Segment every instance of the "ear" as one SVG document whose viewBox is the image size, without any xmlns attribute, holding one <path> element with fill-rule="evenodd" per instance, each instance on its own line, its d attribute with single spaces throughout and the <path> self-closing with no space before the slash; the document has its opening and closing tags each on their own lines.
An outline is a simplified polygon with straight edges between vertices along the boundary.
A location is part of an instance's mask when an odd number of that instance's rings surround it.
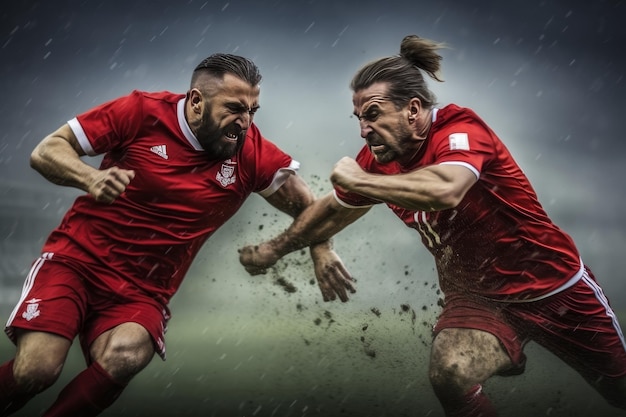
<svg viewBox="0 0 626 417">
<path fill-rule="evenodd" d="M 189 91 L 189 104 L 193 112 L 197 114 L 201 114 L 202 113 L 203 101 L 204 100 L 202 94 L 197 88 L 194 88 Z"/>
<path fill-rule="evenodd" d="M 411 123 L 415 121 L 421 109 L 421 101 L 417 98 L 415 97 L 410 100 L 408 104 L 408 118 Z"/>
</svg>

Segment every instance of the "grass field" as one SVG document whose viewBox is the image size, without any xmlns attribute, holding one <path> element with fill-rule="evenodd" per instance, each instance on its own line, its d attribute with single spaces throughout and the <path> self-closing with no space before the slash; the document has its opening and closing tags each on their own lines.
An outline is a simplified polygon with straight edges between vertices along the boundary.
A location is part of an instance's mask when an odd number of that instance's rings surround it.
<svg viewBox="0 0 626 417">
<path fill-rule="evenodd" d="M 373 416 L 443 416 L 426 378 L 431 325 L 434 319 L 434 311 L 404 305 L 363 308 L 355 314 L 353 305 L 315 303 L 304 304 L 292 295 L 273 294 L 284 299 L 281 305 L 266 309 L 228 308 L 212 309 L 199 305 L 176 314 L 170 323 L 167 361 L 163 362 L 156 358 L 131 384 L 113 407 L 103 414 L 107 416 L 213 416 L 219 417 L 322 416 Z M 557 359 L 531 343 L 526 351 L 529 358 L 526 373 L 517 377 L 492 379 L 485 388 L 504 417 L 523 416 L 577 417 L 615 417 L 625 415 L 612 409 L 574 373 Z M 75 345 L 58 384 L 27 405 L 17 416 L 36 416 L 51 403 L 62 386 L 84 365 Z M 11 356 L 12 348 L 6 338 L 0 338 L 1 361 Z"/>
</svg>

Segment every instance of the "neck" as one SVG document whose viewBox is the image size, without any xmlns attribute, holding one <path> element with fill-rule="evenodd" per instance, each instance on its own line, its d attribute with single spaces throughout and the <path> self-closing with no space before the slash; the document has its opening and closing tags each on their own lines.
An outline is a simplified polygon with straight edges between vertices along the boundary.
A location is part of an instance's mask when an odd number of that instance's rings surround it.
<svg viewBox="0 0 626 417">
<path fill-rule="evenodd" d="M 415 141 L 418 142 L 414 152 L 407 156 L 407 158 L 403 158 L 403 161 L 399 161 L 402 166 L 406 163 L 410 163 L 413 159 L 420 151 L 429 133 L 432 122 L 432 110 L 422 112 L 419 116 L 416 122 L 416 132 L 414 138 Z"/>
<path fill-rule="evenodd" d="M 417 130 L 417 138 L 424 140 L 428 136 L 432 122 L 432 108 L 430 110 L 423 112 L 423 116 L 421 113 L 417 125 L 416 124 Z"/>
</svg>

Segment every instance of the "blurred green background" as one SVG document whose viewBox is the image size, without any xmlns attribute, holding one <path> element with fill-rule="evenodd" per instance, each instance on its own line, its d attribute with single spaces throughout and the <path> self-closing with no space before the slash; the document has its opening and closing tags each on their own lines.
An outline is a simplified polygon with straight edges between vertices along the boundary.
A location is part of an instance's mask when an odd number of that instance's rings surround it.
<svg viewBox="0 0 626 417">
<path fill-rule="evenodd" d="M 546 209 L 558 225 L 571 234 L 625 324 L 626 318 L 626 256 L 625 168 L 624 111 L 626 107 L 625 58 L 626 30 L 624 1 L 459 1 L 413 2 L 406 0 L 371 1 L 279 0 L 194 1 L 132 0 L 121 2 L 59 0 L 4 2 L 1 11 L 0 84 L 6 98 L 0 104 L 3 132 L 0 136 L 0 320 L 5 321 L 19 296 L 21 285 L 48 232 L 56 225 L 78 192 L 49 184 L 28 166 L 28 156 L 36 143 L 75 114 L 134 89 L 186 91 L 192 67 L 211 52 L 231 52 L 253 58 L 263 73 L 261 108 L 255 119 L 262 132 L 302 163 L 301 173 L 319 196 L 331 190 L 327 178 L 334 163 L 344 155 L 354 156 L 363 143 L 354 117 L 348 84 L 355 71 L 367 61 L 397 53 L 402 36 L 413 33 L 451 44 L 443 53 L 444 83 L 429 83 L 443 105 L 452 102 L 475 109 L 503 139 L 529 177 Z M 173 316 L 167 336 L 168 361 L 153 360 L 104 416 L 289 416 L 362 417 L 443 416 L 427 381 L 430 331 L 439 310 L 434 264 L 413 230 L 406 229 L 386 208 L 378 207 L 336 238 L 336 249 L 358 280 L 358 291 L 347 304 L 322 302 L 306 253 L 291 255 L 266 277 L 249 277 L 237 261 L 237 248 L 272 236 L 288 223 L 254 195 L 234 218 L 208 241 L 171 305 Z M 503 416 L 613 417 L 619 415 L 557 358 L 530 343 L 526 374 L 511 378 L 494 378 L 485 387 Z M 36 416 L 52 402 L 63 385 L 83 367 L 81 354 L 75 348 L 58 383 L 27 406 L 19 416 Z M 12 357 L 13 348 L 5 337 L 0 337 L 0 363 Z M 297 291 L 288 292 L 278 279 L 291 283 Z"/>
<path fill-rule="evenodd" d="M 399 288 L 396 296 L 388 299 L 381 293 L 378 302 L 355 295 L 349 303 L 324 303 L 312 279 L 312 271 L 305 254 L 292 254 L 265 277 L 247 277 L 243 271 L 236 272 L 235 256 L 226 257 L 220 273 L 210 273 L 215 277 L 199 281 L 192 271 L 184 297 L 175 298 L 172 304 L 173 315 L 167 335 L 167 359 L 164 363 L 157 357 L 129 386 L 117 402 L 103 416 L 199 416 L 242 417 L 298 416 L 355 417 L 444 416 L 426 379 L 432 327 L 439 309 L 437 289 L 433 282 L 421 280 L 408 270 L 398 275 L 389 286 Z M 516 377 L 492 379 L 484 386 L 503 416 L 614 417 L 622 415 L 605 404 L 603 399 L 557 358 L 532 343 L 527 346 L 528 363 L 526 373 Z M 53 400 L 64 384 L 83 367 L 82 357 L 75 344 L 59 382 L 28 405 L 17 416 L 38 416 Z M 0 351 L 5 358 L 12 347 L 6 338 L 0 338 Z M 216 300 L 210 288 L 216 285 L 222 287 L 221 300 Z M 365 277 L 359 280 L 359 288 L 372 283 Z M 242 293 L 253 294 L 253 299 L 242 300 Z M 224 287 L 233 297 L 224 299 Z M 285 288 L 284 282 L 292 284 L 295 290 Z"/>
</svg>

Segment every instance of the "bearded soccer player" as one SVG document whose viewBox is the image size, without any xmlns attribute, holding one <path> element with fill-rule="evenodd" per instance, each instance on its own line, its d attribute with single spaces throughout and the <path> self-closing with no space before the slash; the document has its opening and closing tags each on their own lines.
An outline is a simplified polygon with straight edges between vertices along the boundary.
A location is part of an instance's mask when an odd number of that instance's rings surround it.
<svg viewBox="0 0 626 417">
<path fill-rule="evenodd" d="M 31 165 L 51 182 L 84 190 L 86 195 L 78 197 L 57 228 L 52 231 L 26 279 L 23 292 L 7 323 L 6 332 L 17 347 L 15 357 L 0 367 L 0 416 L 10 415 L 57 380 L 74 337 L 78 336 L 88 366 L 63 389 L 44 416 L 95 416 L 112 404 L 136 374 L 149 364 L 155 352 L 165 360 L 165 331 L 169 317 L 168 302 L 178 289 L 190 265 L 204 242 L 239 209 L 251 192 L 260 194 L 273 206 L 291 216 L 296 216 L 315 199 L 305 182 L 297 175 L 298 163 L 262 135 L 252 119 L 258 109 L 261 76 L 256 65 L 246 58 L 229 54 L 215 54 L 202 61 L 192 73 L 190 90 L 186 94 L 133 92 L 77 116 L 42 140 L 31 155 Z M 347 299 L 346 291 L 354 291 L 350 277 L 329 244 L 325 242 L 310 249 L 324 299 Z M 98 170 L 82 161 L 81 156 L 105 154 Z"/>
<path fill-rule="evenodd" d="M 523 351 L 526 342 L 533 340 L 554 353 L 575 370 L 613 406 L 626 410 L 626 345 L 622 331 L 610 304 L 588 266 L 584 264 L 572 238 L 552 222 L 540 204 L 530 183 L 502 141 L 474 111 L 454 104 L 438 107 L 434 95 L 426 85 L 422 71 L 438 81 L 441 57 L 436 51 L 445 45 L 412 35 L 402 41 L 399 55 L 379 59 L 360 68 L 352 81 L 354 115 L 359 119 L 361 136 L 367 142 L 355 159 L 345 157 L 339 160 L 330 175 L 335 191 L 309 206 L 286 232 L 263 244 L 244 248 L 239 258 L 249 272 L 257 274 L 288 252 L 317 241 L 327 239 L 367 212 L 372 205 L 384 203 L 408 226 L 418 232 L 424 245 L 434 257 L 445 304 L 435 326 L 429 374 L 432 387 L 448 417 L 492 417 L 497 413 L 481 385 L 493 375 L 515 375 L 524 372 L 526 357 Z"/>
</svg>

